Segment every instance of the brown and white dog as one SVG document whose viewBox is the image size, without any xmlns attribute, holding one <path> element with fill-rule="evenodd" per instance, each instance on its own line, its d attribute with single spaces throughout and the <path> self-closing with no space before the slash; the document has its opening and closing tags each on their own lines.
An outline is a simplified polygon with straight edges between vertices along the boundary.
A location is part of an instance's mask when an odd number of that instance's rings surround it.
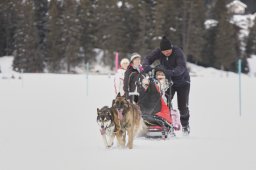
<svg viewBox="0 0 256 170">
<path fill-rule="evenodd" d="M 112 107 L 114 112 L 114 120 L 116 128 L 116 135 L 118 143 L 121 147 L 125 147 L 126 141 L 126 132 L 128 137 L 128 141 L 127 145 L 129 149 L 133 149 L 133 142 L 136 135 L 143 129 L 143 125 L 144 123 L 142 119 L 141 114 L 140 108 L 136 105 L 128 101 L 124 96 L 120 96 L 120 92 L 113 101 L 112 103 Z"/>
</svg>

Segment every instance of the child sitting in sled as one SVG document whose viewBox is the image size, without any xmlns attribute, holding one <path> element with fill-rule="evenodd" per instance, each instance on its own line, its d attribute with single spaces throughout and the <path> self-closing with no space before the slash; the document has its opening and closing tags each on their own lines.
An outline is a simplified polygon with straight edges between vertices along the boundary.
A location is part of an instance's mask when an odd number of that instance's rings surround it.
<svg viewBox="0 0 256 170">
<path fill-rule="evenodd" d="M 167 102 L 166 94 L 165 94 L 168 89 L 169 91 L 170 84 L 171 84 L 166 77 L 165 72 L 165 70 L 161 67 L 156 67 L 154 71 L 153 72 L 153 83 L 157 92 L 161 95 L 160 100 L 159 106 L 160 104 L 159 110 L 155 111 L 155 115 L 160 117 L 165 120 L 168 124 L 171 124 L 175 130 L 179 130 L 181 126 L 180 124 L 180 120 L 179 113 L 175 110 L 170 110 L 170 108 Z M 147 91 L 151 91 L 151 94 L 153 94 L 152 85 L 150 90 L 148 87 L 150 87 L 150 80 L 147 78 L 146 78 L 142 80 L 142 84 L 146 92 Z M 152 79 L 151 82 L 152 84 Z"/>
</svg>

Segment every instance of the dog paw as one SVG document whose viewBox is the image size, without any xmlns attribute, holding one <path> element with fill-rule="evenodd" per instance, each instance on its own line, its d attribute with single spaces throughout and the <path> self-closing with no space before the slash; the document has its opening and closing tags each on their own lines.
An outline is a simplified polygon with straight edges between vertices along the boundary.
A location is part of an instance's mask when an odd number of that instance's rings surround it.
<svg viewBox="0 0 256 170">
<path fill-rule="evenodd" d="M 106 149 L 110 149 L 112 146 L 113 145 L 110 145 L 106 146 Z"/>
<path fill-rule="evenodd" d="M 107 150 L 108 149 L 112 147 L 113 145 L 113 143 L 106 146 Z"/>
<path fill-rule="evenodd" d="M 127 146 L 129 149 L 133 149 L 133 145 L 132 144 L 128 144 Z"/>
<path fill-rule="evenodd" d="M 120 149 L 125 149 L 125 145 L 118 145 L 117 147 Z"/>
</svg>

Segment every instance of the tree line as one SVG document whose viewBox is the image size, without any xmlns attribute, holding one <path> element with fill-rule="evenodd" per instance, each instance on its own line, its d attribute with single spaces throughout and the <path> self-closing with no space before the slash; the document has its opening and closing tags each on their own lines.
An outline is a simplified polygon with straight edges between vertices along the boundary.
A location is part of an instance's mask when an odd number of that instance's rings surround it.
<svg viewBox="0 0 256 170">
<path fill-rule="evenodd" d="M 0 5 L 0 56 L 13 55 L 14 59 L 13 68 L 18 71 L 29 72 L 51 72 L 55 73 L 64 72 L 73 72 L 72 68 L 78 66 L 82 67 L 88 62 L 94 62 L 96 59 L 97 48 L 103 50 L 103 63 L 112 67 L 114 66 L 114 52 L 119 52 L 121 58 L 128 57 L 130 53 L 137 52 L 144 56 L 159 45 L 160 40 L 163 35 L 167 36 L 175 46 L 182 48 L 188 61 L 204 66 L 231 71 L 236 71 L 237 58 L 242 58 L 243 62 L 243 72 L 248 72 L 246 58 L 252 54 L 256 54 L 256 23 L 251 30 L 248 39 L 246 50 L 241 51 L 238 36 L 239 28 L 229 22 L 231 15 L 227 12 L 226 5 L 229 1 L 225 0 L 142 0 L 110 0 L 106 1 L 100 0 L 24 0 L 20 1 L 12 0 L 1 0 Z M 205 20 L 213 19 L 217 21 L 216 25 L 206 29 Z"/>
</svg>

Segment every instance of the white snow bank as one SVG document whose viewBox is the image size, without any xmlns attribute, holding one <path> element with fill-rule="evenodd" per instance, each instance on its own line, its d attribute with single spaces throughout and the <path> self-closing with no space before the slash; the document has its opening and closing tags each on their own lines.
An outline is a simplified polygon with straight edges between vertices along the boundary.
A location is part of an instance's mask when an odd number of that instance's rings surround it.
<svg viewBox="0 0 256 170">
<path fill-rule="evenodd" d="M 251 58 L 246 59 L 248 60 L 248 62 L 250 71 L 249 74 L 251 76 L 255 76 L 256 78 L 256 55 L 252 55 Z"/>
<path fill-rule="evenodd" d="M 13 78 L 17 77 L 18 76 L 17 72 L 13 71 L 13 70 L 12 66 L 14 57 L 12 56 L 3 56 L 5 57 L 0 57 L 0 78 L 6 79 Z"/>
<path fill-rule="evenodd" d="M 187 65 L 190 70 L 190 75 L 193 77 L 235 77 L 236 75 L 235 73 L 231 72 L 229 72 L 218 70 L 214 68 L 210 67 L 206 68 L 201 66 L 198 66 L 194 64 L 190 63 L 187 64 Z"/>
</svg>

